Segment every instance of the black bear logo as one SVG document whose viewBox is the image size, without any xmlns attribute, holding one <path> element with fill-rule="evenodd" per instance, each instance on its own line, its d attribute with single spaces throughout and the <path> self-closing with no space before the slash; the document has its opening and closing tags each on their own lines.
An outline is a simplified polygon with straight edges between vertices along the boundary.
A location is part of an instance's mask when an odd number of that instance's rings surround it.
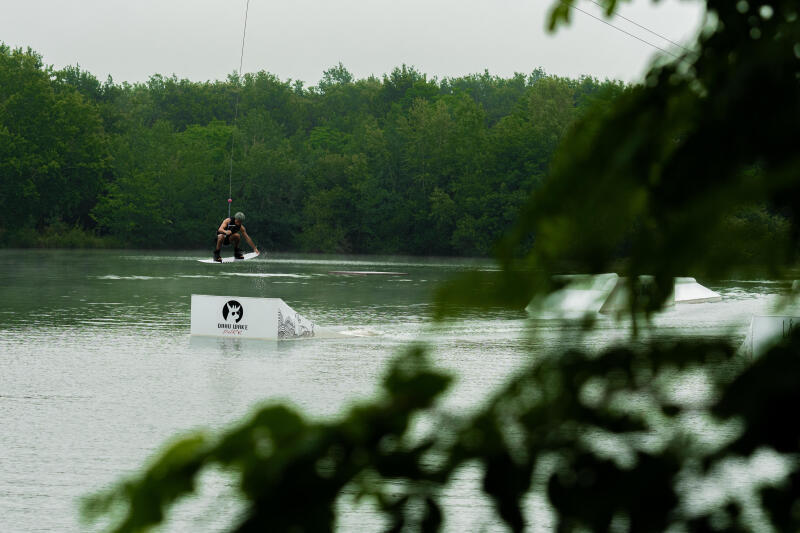
<svg viewBox="0 0 800 533">
<path fill-rule="evenodd" d="M 222 311 L 223 318 L 228 321 L 229 315 L 231 320 L 237 323 L 241 321 L 243 317 L 243 308 L 241 304 L 236 301 L 232 300 L 224 304 Z"/>
</svg>

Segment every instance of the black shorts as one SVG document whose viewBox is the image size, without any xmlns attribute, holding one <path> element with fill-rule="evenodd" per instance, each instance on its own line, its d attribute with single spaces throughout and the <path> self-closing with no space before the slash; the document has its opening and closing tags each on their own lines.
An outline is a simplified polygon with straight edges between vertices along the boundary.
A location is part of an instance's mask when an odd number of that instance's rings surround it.
<svg viewBox="0 0 800 533">
<path fill-rule="evenodd" d="M 230 245 L 230 235 L 225 235 L 225 237 L 223 241 L 223 245 Z M 221 233 L 217 233 L 214 240 L 214 245 L 216 245 L 217 239 L 219 235 L 223 235 Z"/>
</svg>

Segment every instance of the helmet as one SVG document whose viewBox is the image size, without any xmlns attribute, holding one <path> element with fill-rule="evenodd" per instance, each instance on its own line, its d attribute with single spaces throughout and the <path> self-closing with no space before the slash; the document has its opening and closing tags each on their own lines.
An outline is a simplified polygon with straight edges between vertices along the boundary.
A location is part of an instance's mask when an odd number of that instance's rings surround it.
<svg viewBox="0 0 800 533">
<path fill-rule="evenodd" d="M 241 224 L 242 223 L 245 221 L 245 217 L 244 213 L 240 212 L 236 212 L 234 216 L 234 218 L 238 220 Z"/>
</svg>

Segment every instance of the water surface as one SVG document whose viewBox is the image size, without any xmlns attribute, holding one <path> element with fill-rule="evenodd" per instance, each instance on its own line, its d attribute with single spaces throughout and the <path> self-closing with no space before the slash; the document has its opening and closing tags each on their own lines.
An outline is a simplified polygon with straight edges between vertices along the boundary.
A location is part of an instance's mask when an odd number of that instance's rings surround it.
<svg viewBox="0 0 800 533">
<path fill-rule="evenodd" d="M 388 360 L 417 338 L 430 341 L 436 363 L 459 374 L 444 406 L 466 413 L 534 354 L 563 344 L 566 338 L 575 338 L 573 325 L 551 320 L 533 321 L 523 311 L 495 310 L 468 313 L 463 320 L 435 328 L 430 325 L 432 292 L 439 283 L 467 270 L 494 268 L 487 260 L 465 260 L 272 255 L 243 263 L 213 266 L 197 262 L 201 252 L 65 251 L 1 250 L 0 255 L 0 532 L 85 531 L 78 519 L 77 500 L 137 470 L 172 436 L 196 428 L 223 428 L 240 419 L 258 403 L 283 400 L 315 418 L 333 418 L 357 401 L 372 397 Z M 280 342 L 190 339 L 190 295 L 194 294 L 282 298 L 298 312 L 323 326 L 364 336 L 338 339 Z M 761 280 L 729 280 L 704 283 L 725 297 L 721 303 L 674 307 L 658 317 L 659 336 L 691 335 L 742 340 L 750 315 L 768 313 L 788 284 Z M 466 471 L 447 493 L 447 531 L 501 530 L 490 506 L 479 494 L 479 473 Z M 237 509 L 235 503 L 220 505 L 215 490 L 227 491 L 226 480 L 212 476 L 208 495 L 178 509 L 166 531 L 215 531 L 223 529 Z M 343 507 L 340 529 L 368 531 L 380 528 L 368 508 Z M 627 337 L 630 329 L 608 320 L 600 322 L 597 335 L 580 341 L 589 348 Z M 329 273 L 344 270 L 394 271 L 405 274 L 391 276 L 343 276 Z M 543 502 L 534 502 L 535 510 L 547 525 L 547 512 Z"/>
</svg>

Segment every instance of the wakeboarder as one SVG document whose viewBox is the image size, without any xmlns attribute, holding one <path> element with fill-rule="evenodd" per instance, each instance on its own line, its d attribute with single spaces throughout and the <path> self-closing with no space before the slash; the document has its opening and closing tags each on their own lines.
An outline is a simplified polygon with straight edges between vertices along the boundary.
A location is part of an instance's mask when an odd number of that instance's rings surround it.
<svg viewBox="0 0 800 533">
<path fill-rule="evenodd" d="M 223 262 L 220 253 L 222 245 L 234 244 L 234 259 L 245 259 L 239 247 L 242 236 L 258 255 L 259 250 L 247 233 L 243 224 L 246 216 L 241 212 L 237 212 L 233 217 L 224 218 L 217 231 L 214 254 L 214 261 L 219 262 Z"/>
</svg>

